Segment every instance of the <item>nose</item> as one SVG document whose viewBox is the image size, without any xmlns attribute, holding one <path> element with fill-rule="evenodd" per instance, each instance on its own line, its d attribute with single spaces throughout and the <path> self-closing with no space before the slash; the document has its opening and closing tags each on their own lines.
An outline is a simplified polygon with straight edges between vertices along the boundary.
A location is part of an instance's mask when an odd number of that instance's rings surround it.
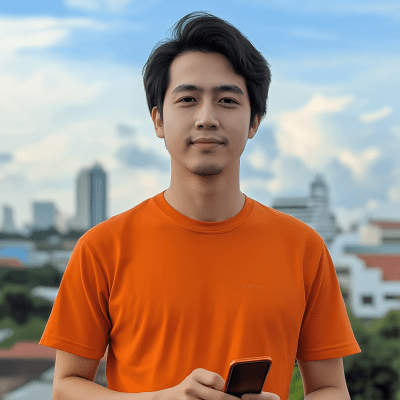
<svg viewBox="0 0 400 400">
<path fill-rule="evenodd" d="M 212 105 L 206 102 L 204 102 L 200 108 L 199 106 L 198 112 L 196 116 L 195 128 L 198 129 L 218 129 L 219 125 L 219 122 L 214 109 Z"/>
</svg>

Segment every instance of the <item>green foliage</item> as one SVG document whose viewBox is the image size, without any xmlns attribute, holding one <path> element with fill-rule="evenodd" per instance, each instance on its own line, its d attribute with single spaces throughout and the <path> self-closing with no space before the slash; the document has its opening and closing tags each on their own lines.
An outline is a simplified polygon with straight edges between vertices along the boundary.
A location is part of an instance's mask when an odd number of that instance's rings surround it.
<svg viewBox="0 0 400 400">
<path fill-rule="evenodd" d="M 54 267 L 48 264 L 41 267 L 31 268 L 28 269 L 27 283 L 30 287 L 43 286 L 55 287 L 59 287 L 63 274 L 58 270 Z"/>
<path fill-rule="evenodd" d="M 290 391 L 289 400 L 303 400 L 304 396 L 303 385 L 300 372 L 298 367 L 296 363 L 294 368 L 290 385 Z"/>
<path fill-rule="evenodd" d="M 39 286 L 59 287 L 63 274 L 53 266 L 47 264 L 41 267 L 21 269 L 4 268 L 0 269 L 0 290 L 3 285 L 10 284 L 26 285 L 31 288 Z"/>
<path fill-rule="evenodd" d="M 27 275 L 27 271 L 28 270 L 24 269 L 0 268 L 0 288 L 5 284 L 26 284 L 28 281 Z"/>
<path fill-rule="evenodd" d="M 25 285 L 8 284 L 3 286 L 0 295 L 0 318 L 11 317 L 17 324 L 24 324 L 28 320 L 29 315 L 36 316 L 47 320 L 50 315 L 53 305 L 51 301 L 37 297 L 33 297 L 30 293 L 30 288 Z"/>
<path fill-rule="evenodd" d="M 11 348 L 12 346 L 20 341 L 38 341 L 41 339 L 47 320 L 36 316 L 31 315 L 28 319 L 25 324 L 19 324 L 14 321 L 11 317 L 6 317 L 0 320 L 0 329 L 8 328 L 13 330 L 13 335 L 0 343 L 0 348 L 5 349 Z"/>
<path fill-rule="evenodd" d="M 32 296 L 30 296 L 29 291 L 27 287 L 22 285 L 7 285 L 3 287 L 0 296 L 0 305 L 3 316 L 10 316 L 19 324 L 24 324 L 28 319 L 29 315 L 34 309 Z"/>
<path fill-rule="evenodd" d="M 373 321 L 368 329 L 361 321 L 356 319 L 348 308 L 348 314 L 354 333 L 363 353 L 344 358 L 345 375 L 351 398 L 356 400 L 361 399 L 370 399 L 379 400 L 394 399 L 400 388 L 400 317 L 399 312 L 393 311 L 387 314 L 385 318 Z"/>
</svg>

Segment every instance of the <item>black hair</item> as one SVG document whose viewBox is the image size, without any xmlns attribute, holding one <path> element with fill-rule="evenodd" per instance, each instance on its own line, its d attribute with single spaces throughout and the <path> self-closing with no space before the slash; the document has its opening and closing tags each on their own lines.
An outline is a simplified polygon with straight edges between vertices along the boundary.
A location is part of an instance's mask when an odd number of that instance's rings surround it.
<svg viewBox="0 0 400 400">
<path fill-rule="evenodd" d="M 172 28 L 171 38 L 160 41 L 153 49 L 142 71 L 148 106 L 150 113 L 155 106 L 163 119 L 163 104 L 170 77 L 170 66 L 172 62 L 179 54 L 191 51 L 199 51 L 209 53 L 219 53 L 226 57 L 237 74 L 242 76 L 245 80 L 250 102 L 251 109 L 250 126 L 254 121 L 255 115 L 259 114 L 262 118 L 266 115 L 268 91 L 271 79 L 271 74 L 268 62 L 262 55 L 240 31 L 226 21 L 206 12 L 193 12 L 180 19 Z"/>
</svg>

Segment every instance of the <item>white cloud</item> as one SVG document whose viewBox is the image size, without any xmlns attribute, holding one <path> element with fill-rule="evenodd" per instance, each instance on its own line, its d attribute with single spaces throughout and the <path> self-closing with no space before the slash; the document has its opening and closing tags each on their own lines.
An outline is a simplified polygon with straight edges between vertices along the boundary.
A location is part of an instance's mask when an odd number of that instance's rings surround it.
<svg viewBox="0 0 400 400">
<path fill-rule="evenodd" d="M 109 11 L 117 11 L 121 10 L 129 4 L 133 0 L 65 0 L 65 6 L 71 8 L 75 8 L 82 9 L 88 11 L 96 11 L 100 10 L 105 9 Z"/>
<path fill-rule="evenodd" d="M 368 210 L 372 211 L 377 209 L 379 206 L 379 202 L 373 199 L 370 200 L 369 199 L 366 205 L 367 210 Z"/>
<path fill-rule="evenodd" d="M 391 202 L 396 203 L 400 203 L 400 188 L 398 187 L 394 187 L 390 188 L 388 195 Z"/>
<path fill-rule="evenodd" d="M 349 95 L 345 96 L 328 98 L 318 94 L 314 94 L 310 101 L 304 106 L 299 109 L 292 111 L 283 111 L 278 119 L 279 128 L 276 137 L 277 143 L 283 155 L 299 157 L 307 166 L 316 169 L 322 168 L 337 154 L 337 150 L 330 139 L 323 125 L 320 121 L 320 117 L 330 113 L 338 113 L 345 109 L 345 107 L 353 101 L 353 97 Z"/>
<path fill-rule="evenodd" d="M 60 43 L 64 40 L 72 33 L 73 29 L 80 28 L 105 29 L 105 25 L 86 18 L 76 19 L 78 18 L 70 18 L 60 19 L 49 17 L 32 17 L 22 18 L 0 17 L 0 54 L 4 54 L 13 53 L 18 50 L 27 48 L 34 49 L 38 49 L 52 47 Z"/>
<path fill-rule="evenodd" d="M 393 17 L 400 17 L 400 6 L 396 2 L 388 0 L 384 1 L 376 0 L 354 0 L 350 2 L 346 0 L 338 0 L 330 2 L 324 2 L 312 0 L 299 1 L 293 0 L 271 0 L 267 2 L 264 0 L 246 0 L 246 4 L 251 3 L 263 7 L 270 7 L 287 10 L 291 12 L 304 13 L 315 13 L 351 15 L 377 15 Z M 241 3 L 244 1 L 240 0 L 238 1 Z"/>
<path fill-rule="evenodd" d="M 340 162 L 350 168 L 356 178 L 360 179 L 360 178 L 364 177 L 368 167 L 372 163 L 382 154 L 377 148 L 370 148 L 361 153 L 357 155 L 353 153 L 348 150 L 342 150 L 339 155 Z"/>
<path fill-rule="evenodd" d="M 345 207 L 338 207 L 334 210 L 339 224 L 341 226 L 346 230 L 348 230 L 352 224 L 356 222 L 360 224 L 364 222 L 365 216 L 365 209 L 361 207 L 357 207 L 352 209 L 349 209 Z"/>
<path fill-rule="evenodd" d="M 245 192 L 249 192 L 252 189 L 260 189 L 266 191 L 270 191 L 270 186 L 268 182 L 268 181 L 258 178 L 254 179 L 242 179 L 240 182 L 240 186 L 241 190 Z"/>
<path fill-rule="evenodd" d="M 265 154 L 261 149 L 257 149 L 247 156 L 247 159 L 250 164 L 254 169 L 258 170 L 262 170 L 268 167 L 268 160 L 266 155 Z"/>
<path fill-rule="evenodd" d="M 387 117 L 391 115 L 393 111 L 391 107 L 388 106 L 373 112 L 368 113 L 364 113 L 360 115 L 360 121 L 366 124 L 378 121 Z"/>
</svg>

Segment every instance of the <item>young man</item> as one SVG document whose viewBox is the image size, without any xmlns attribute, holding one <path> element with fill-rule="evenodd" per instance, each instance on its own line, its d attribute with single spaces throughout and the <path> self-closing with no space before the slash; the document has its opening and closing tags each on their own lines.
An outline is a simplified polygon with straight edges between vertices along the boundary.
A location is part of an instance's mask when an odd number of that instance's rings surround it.
<svg viewBox="0 0 400 400">
<path fill-rule="evenodd" d="M 171 182 L 168 189 L 131 209 L 92 228 L 79 240 L 64 275 L 51 315 L 40 343 L 58 349 L 54 380 L 54 399 L 235 400 L 222 391 L 230 362 L 238 358 L 270 356 L 273 362 L 262 393 L 251 397 L 258 400 L 287 399 L 294 362 L 298 360 L 307 399 L 349 399 L 341 357 L 360 352 L 348 319 L 333 265 L 322 238 L 304 223 L 252 200 L 240 191 L 239 182 L 240 157 L 249 138 L 253 138 L 265 113 L 270 77 L 269 65 L 262 56 L 238 30 L 219 18 L 203 13 L 191 13 L 177 23 L 172 40 L 159 45 L 152 53 L 144 69 L 144 80 L 148 103 L 157 136 L 163 139 L 171 157 Z M 108 389 L 93 383 L 99 362 L 108 346 L 107 371 Z"/>
</svg>

